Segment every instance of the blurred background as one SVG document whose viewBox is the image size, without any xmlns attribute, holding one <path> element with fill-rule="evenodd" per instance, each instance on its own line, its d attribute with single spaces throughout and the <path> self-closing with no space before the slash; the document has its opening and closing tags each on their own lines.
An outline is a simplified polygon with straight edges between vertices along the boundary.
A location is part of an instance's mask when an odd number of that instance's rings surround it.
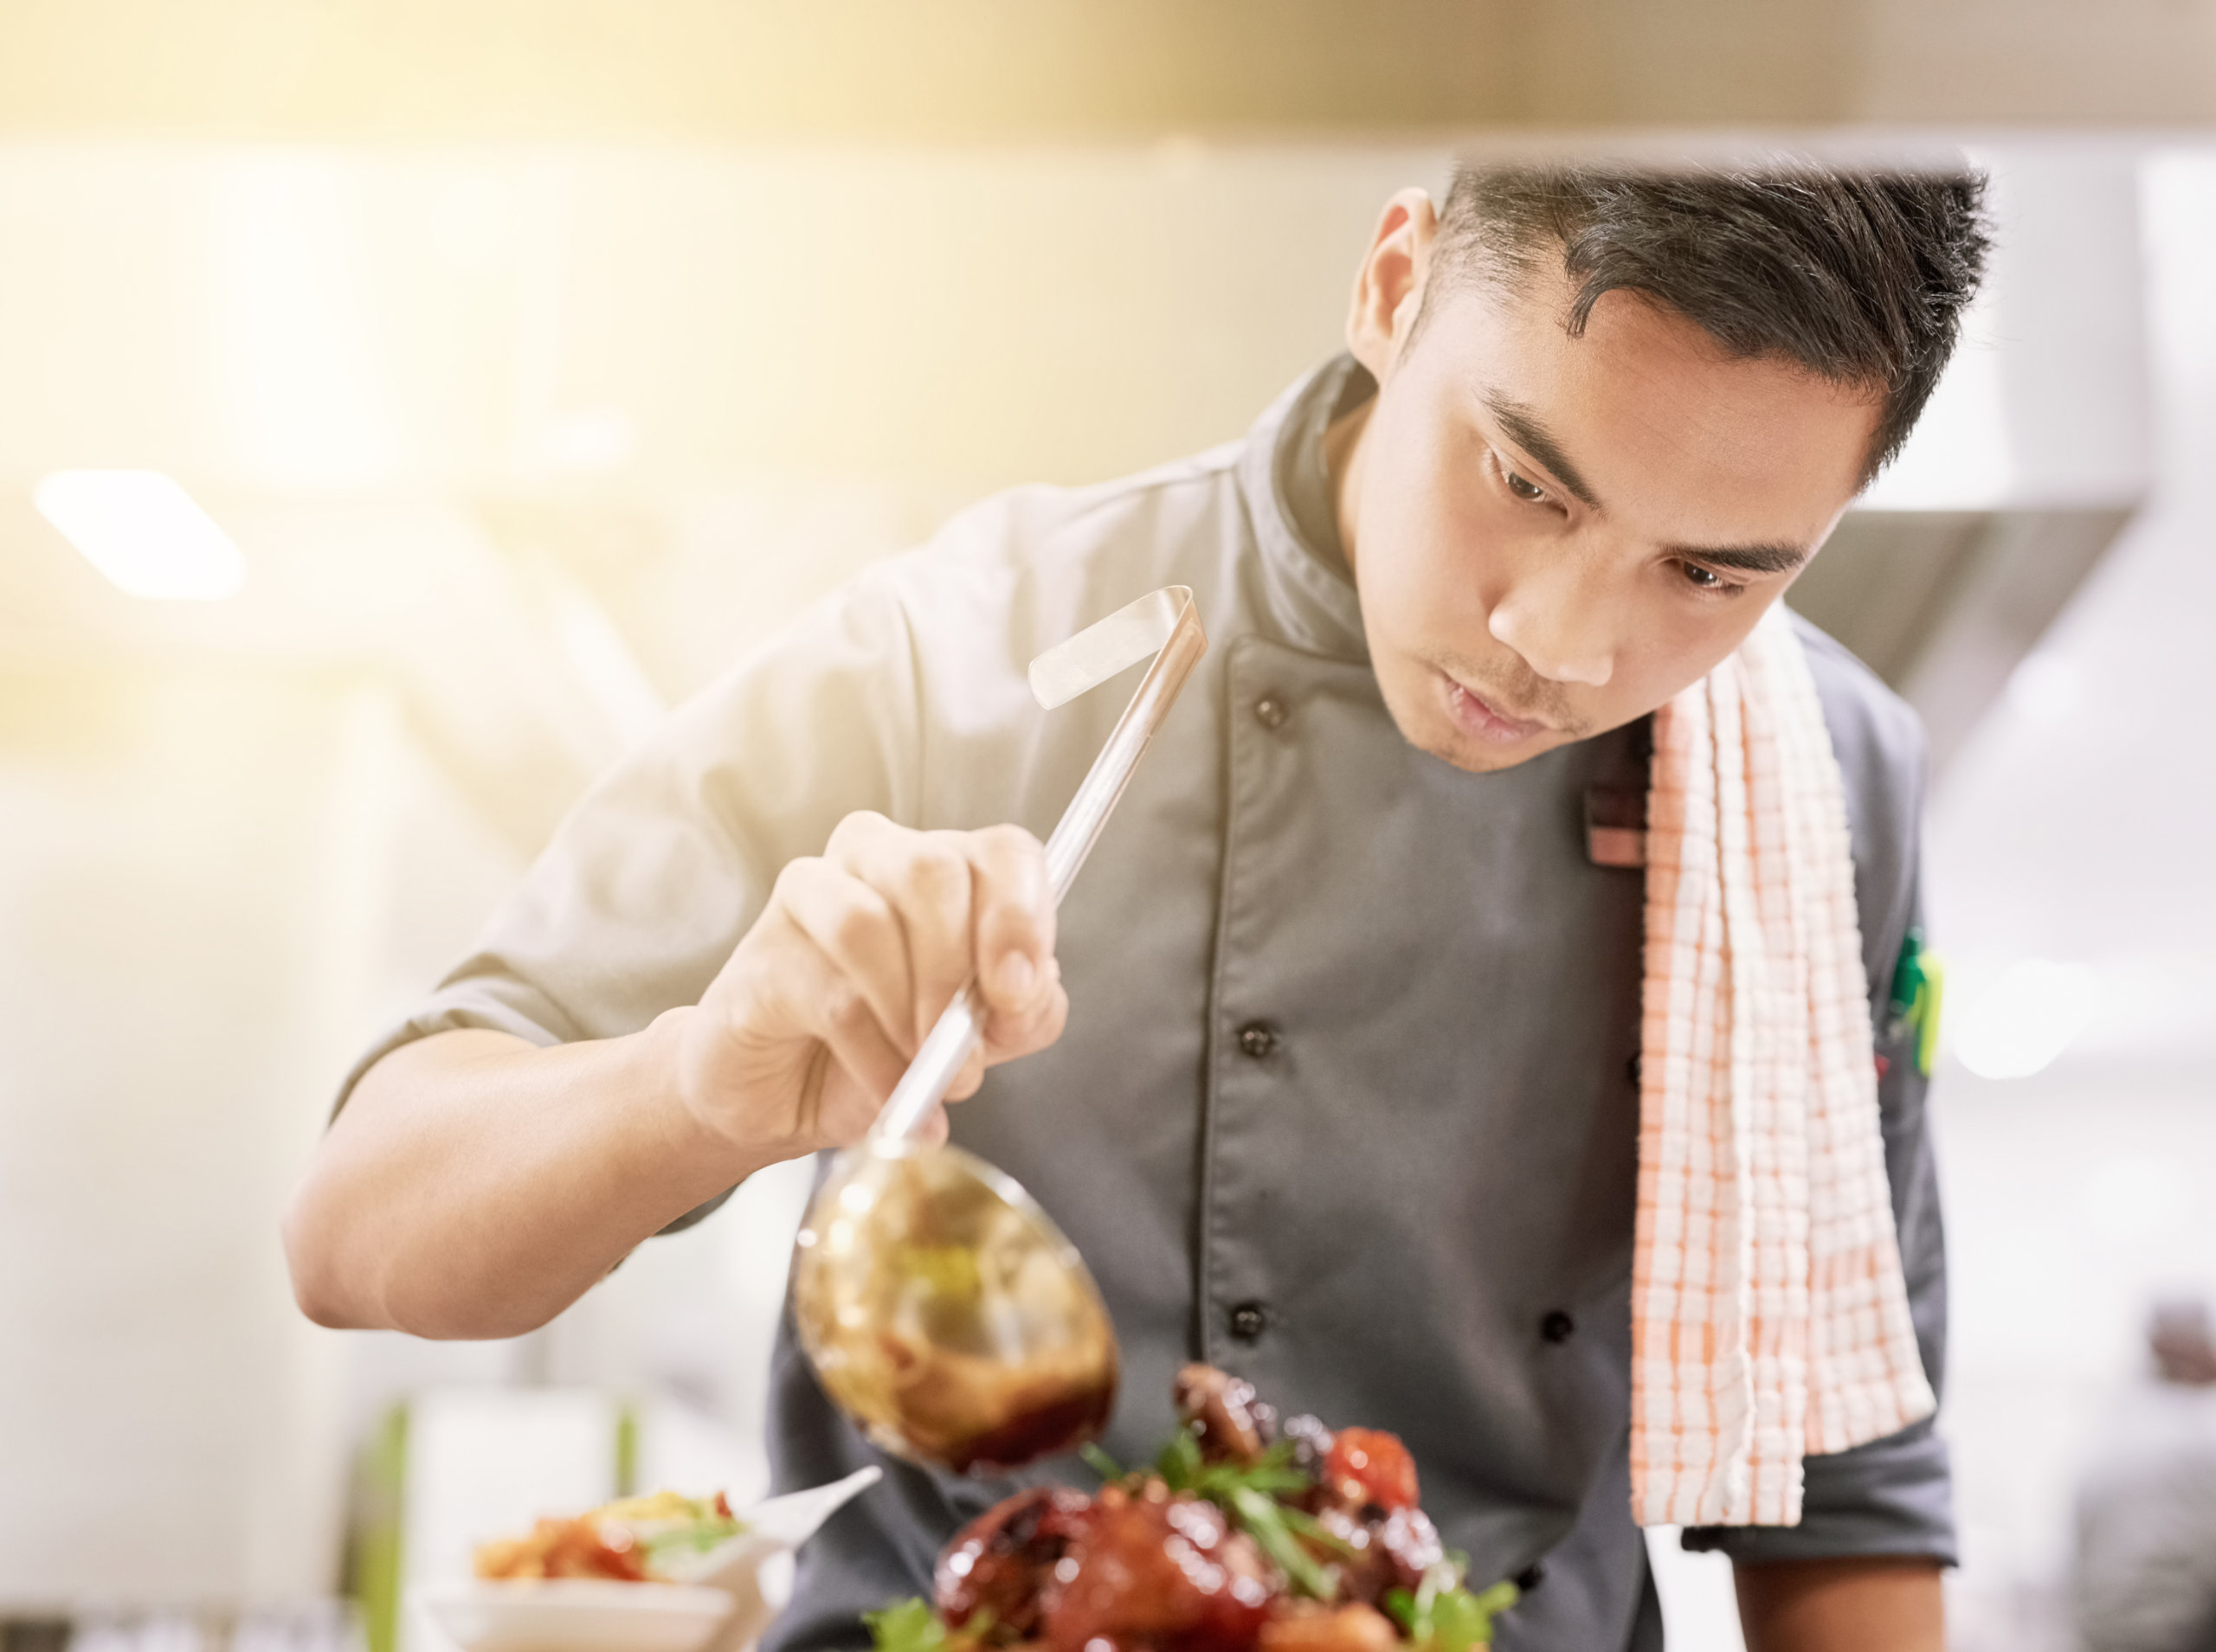
<svg viewBox="0 0 2216 1652">
<path fill-rule="evenodd" d="M 441 1346 L 315 1330 L 292 1309 L 276 1215 L 355 1051 L 454 961 L 593 773 L 803 602 L 997 486 L 1101 479 L 1238 435 L 1277 390 L 1335 350 L 1352 269 L 1391 190 L 1443 183 L 1455 154 L 1615 151 L 1683 158 L 1781 143 L 1825 156 L 1973 158 L 1993 170 L 2001 240 L 1994 280 L 1922 433 L 1794 594 L 1920 707 L 1934 736 L 1926 901 L 1949 1006 L 1933 1104 L 1954 1257 L 1950 1384 L 1965 1565 L 1949 1582 L 1960 1649 L 2067 1649 L 2078 1485 L 2148 1394 L 2148 1307 L 2216 1291 L 2216 749 L 2205 712 L 2216 582 L 2216 4 L 2210 0 L 8 0 L 0 8 L 0 1612 L 10 1652 L 33 1648 L 352 1644 L 360 1622 L 335 1602 L 466 1567 L 468 1541 L 635 1484 L 759 1493 L 764 1357 L 805 1173 L 763 1176 L 699 1229 L 649 1246 L 554 1326 L 510 1343 Z M 1726 1574 L 1655 1544 L 1675 1645 L 1732 1645 Z M 372 1642 L 436 1652 L 427 1629 L 372 1609 Z"/>
</svg>

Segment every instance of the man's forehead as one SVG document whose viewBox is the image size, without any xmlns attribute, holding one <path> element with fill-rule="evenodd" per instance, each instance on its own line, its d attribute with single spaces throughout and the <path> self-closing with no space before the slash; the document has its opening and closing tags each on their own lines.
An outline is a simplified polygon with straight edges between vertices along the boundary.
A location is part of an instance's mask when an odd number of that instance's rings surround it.
<svg viewBox="0 0 2216 1652">
<path fill-rule="evenodd" d="M 1451 296 L 1437 331 L 1442 370 L 1486 424 L 1544 469 L 1559 490 L 1600 513 L 1673 501 L 1672 531 L 1707 543 L 1813 546 L 1858 488 L 1881 409 L 1877 395 L 1832 382 L 1789 361 L 1735 356 L 1684 315 L 1628 291 L 1602 294 L 1581 334 L 1569 331 L 1569 282 L 1511 285 L 1498 280 L 1470 283 Z"/>
</svg>

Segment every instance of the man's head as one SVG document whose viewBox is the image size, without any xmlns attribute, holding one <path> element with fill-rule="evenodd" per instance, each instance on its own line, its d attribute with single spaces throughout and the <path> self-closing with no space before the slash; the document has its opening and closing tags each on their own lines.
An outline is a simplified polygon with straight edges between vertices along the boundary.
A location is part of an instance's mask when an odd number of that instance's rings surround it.
<svg viewBox="0 0 2216 1652">
<path fill-rule="evenodd" d="M 1980 179 L 1965 175 L 1513 167 L 1462 170 L 1442 211 L 1415 190 L 1389 203 L 1359 274 L 1349 326 L 1350 348 L 1380 381 L 1379 396 L 1332 434 L 1340 517 L 1381 685 L 1398 724 L 1412 742 L 1467 769 L 1498 768 L 1645 715 L 1700 678 L 1739 644 L 1908 433 L 1947 361 L 1987 251 Z"/>
</svg>

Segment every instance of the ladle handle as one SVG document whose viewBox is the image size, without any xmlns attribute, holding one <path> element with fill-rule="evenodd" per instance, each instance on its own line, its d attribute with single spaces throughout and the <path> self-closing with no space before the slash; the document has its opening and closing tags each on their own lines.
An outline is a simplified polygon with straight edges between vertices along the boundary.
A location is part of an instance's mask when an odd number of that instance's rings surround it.
<svg viewBox="0 0 2216 1652">
<path fill-rule="evenodd" d="M 1149 744 L 1208 645 L 1189 589 L 1176 586 L 1164 594 L 1182 600 L 1170 633 L 1044 847 L 1053 899 L 1058 907 L 1085 862 Z M 909 1141 L 944 1097 L 980 1038 L 986 1008 L 974 974 L 941 1014 L 882 1109 L 869 1135 L 872 1144 Z M 1116 670 L 1129 668 L 1129 658 Z"/>
</svg>

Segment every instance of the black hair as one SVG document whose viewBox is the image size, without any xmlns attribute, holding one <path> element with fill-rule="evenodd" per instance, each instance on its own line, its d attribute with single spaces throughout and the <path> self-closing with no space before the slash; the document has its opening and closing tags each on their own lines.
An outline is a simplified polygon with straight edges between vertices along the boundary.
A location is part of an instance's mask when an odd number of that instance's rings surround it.
<svg viewBox="0 0 2216 1652">
<path fill-rule="evenodd" d="M 1440 220 L 1427 296 L 1472 278 L 1511 280 L 1531 274 L 1555 247 L 1576 291 L 1565 320 L 1571 337 L 1581 336 L 1595 302 L 1609 291 L 1633 291 L 1686 315 L 1736 357 L 1785 358 L 1831 382 L 1876 391 L 1882 405 L 1865 480 L 1899 452 L 1955 346 L 1962 312 L 1977 291 L 1991 243 L 1982 173 L 1834 169 L 1797 162 L 1771 166 L 1666 170 L 1611 165 L 1466 165 L 1458 168 Z"/>
</svg>

